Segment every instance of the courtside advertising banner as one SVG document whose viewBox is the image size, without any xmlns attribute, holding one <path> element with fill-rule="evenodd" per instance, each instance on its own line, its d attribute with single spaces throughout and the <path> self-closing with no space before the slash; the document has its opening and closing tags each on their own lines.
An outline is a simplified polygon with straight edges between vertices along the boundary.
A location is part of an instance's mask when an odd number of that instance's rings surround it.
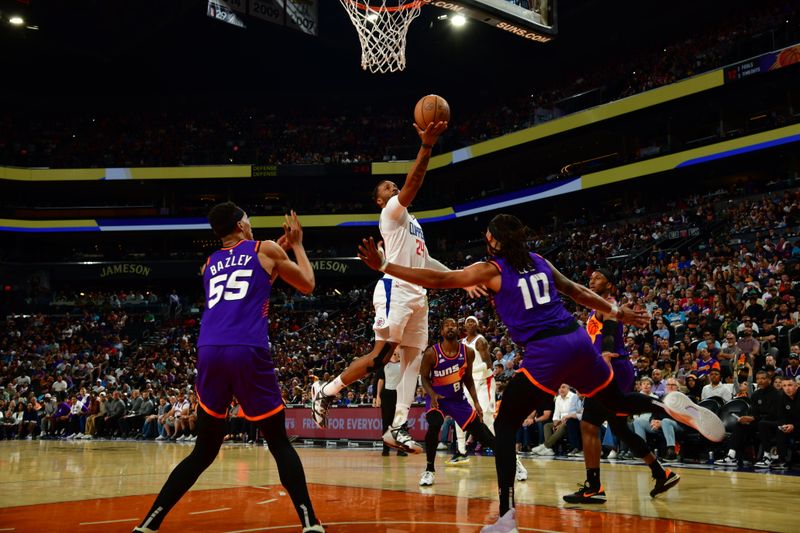
<svg viewBox="0 0 800 533">
<path fill-rule="evenodd" d="M 287 407 L 285 421 L 287 434 L 304 438 L 331 439 L 364 440 L 381 440 L 383 432 L 380 409 L 371 407 L 334 407 L 328 410 L 328 425 L 327 429 L 321 429 L 313 422 L 309 408 L 297 408 Z M 419 441 L 423 440 L 428 427 L 424 415 L 426 408 L 419 406 L 410 408 L 408 419 L 408 429 L 413 438 Z"/>
</svg>

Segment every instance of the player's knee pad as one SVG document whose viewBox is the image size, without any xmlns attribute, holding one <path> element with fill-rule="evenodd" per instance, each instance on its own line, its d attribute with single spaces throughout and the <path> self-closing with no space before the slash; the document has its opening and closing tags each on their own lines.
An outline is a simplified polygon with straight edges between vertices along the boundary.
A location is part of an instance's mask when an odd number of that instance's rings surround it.
<svg viewBox="0 0 800 533">
<path fill-rule="evenodd" d="M 609 413 L 598 401 L 592 398 L 587 398 L 584 404 L 584 410 L 582 418 L 582 421 L 597 427 L 601 427 L 604 421 L 610 418 Z"/>
<path fill-rule="evenodd" d="M 650 451 L 645 440 L 641 438 L 629 428 L 625 417 L 611 417 L 608 421 L 610 427 L 615 436 L 628 445 L 633 455 L 638 458 L 645 457 Z"/>
<path fill-rule="evenodd" d="M 488 427 L 480 420 L 476 418 L 464 429 L 473 434 L 477 440 L 485 446 L 492 448 L 495 446 L 495 436 L 490 431 Z"/>
<path fill-rule="evenodd" d="M 442 426 L 444 422 L 444 417 L 441 411 L 435 410 L 431 410 L 426 413 L 426 419 L 429 426 Z"/>
<path fill-rule="evenodd" d="M 385 343 L 373 358 L 368 367 L 367 371 L 377 371 L 381 368 L 388 362 L 391 357 L 394 350 L 394 346 L 390 343 Z"/>
<path fill-rule="evenodd" d="M 516 433 L 517 429 L 520 424 L 516 424 L 512 418 L 508 413 L 503 413 L 502 408 L 500 412 L 494 421 L 494 425 L 495 435 L 503 431 Z"/>
</svg>

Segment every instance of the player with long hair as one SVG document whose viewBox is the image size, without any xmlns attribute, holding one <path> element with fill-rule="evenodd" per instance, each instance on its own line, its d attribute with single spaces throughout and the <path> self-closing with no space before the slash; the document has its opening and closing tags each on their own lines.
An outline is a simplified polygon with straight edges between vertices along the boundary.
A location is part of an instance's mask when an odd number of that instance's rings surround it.
<svg viewBox="0 0 800 533">
<path fill-rule="evenodd" d="M 548 403 L 561 383 L 568 383 L 586 397 L 594 398 L 610 411 L 632 413 L 657 411 L 663 407 L 673 418 L 696 428 L 709 439 L 719 441 L 724 437 L 724 425 L 714 414 L 693 404 L 686 396 L 676 393 L 668 395 L 664 404 L 657 404 L 653 398 L 637 393 L 623 394 L 615 382 L 612 367 L 595 349 L 588 335 L 564 306 L 558 293 L 566 295 L 577 303 L 627 323 L 644 326 L 649 318 L 646 312 L 609 302 L 587 288 L 568 279 L 547 260 L 527 249 L 528 229 L 513 215 L 499 214 L 490 221 L 485 236 L 490 260 L 476 263 L 461 270 L 443 272 L 424 268 L 411 268 L 390 263 L 371 237 L 363 240 L 359 248 L 359 257 L 371 268 L 404 280 L 431 288 L 460 288 L 483 285 L 492 292 L 497 313 L 515 342 L 525 348 L 520 370 L 506 387 L 498 416 L 495 422 L 496 442 L 495 454 L 500 498 L 500 517 L 497 522 L 483 528 L 484 533 L 506 533 L 517 529 L 514 505 L 515 436 L 524 419 L 534 410 L 540 409 Z"/>
</svg>

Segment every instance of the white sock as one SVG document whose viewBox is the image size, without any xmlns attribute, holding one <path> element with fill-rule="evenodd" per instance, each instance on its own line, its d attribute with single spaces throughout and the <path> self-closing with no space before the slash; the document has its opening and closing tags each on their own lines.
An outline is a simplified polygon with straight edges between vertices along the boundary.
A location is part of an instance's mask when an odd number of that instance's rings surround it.
<svg viewBox="0 0 800 533">
<path fill-rule="evenodd" d="M 397 386 L 397 403 L 393 422 L 391 426 L 398 427 L 407 421 L 408 413 L 409 408 L 414 399 L 422 356 L 421 350 L 417 348 L 401 347 L 401 356 L 400 363 L 401 379 Z"/>
<path fill-rule="evenodd" d="M 396 406 L 395 415 L 392 423 L 392 427 L 398 427 L 402 425 L 407 421 L 410 405 L 402 404 L 398 402 Z"/>
<path fill-rule="evenodd" d="M 466 435 L 462 428 L 456 424 L 455 426 L 457 446 L 457 450 L 459 454 L 466 455 Z"/>
<path fill-rule="evenodd" d="M 339 393 L 342 389 L 346 387 L 342 380 L 341 375 L 338 376 L 332 381 L 325 385 L 322 389 L 322 393 L 328 396 L 334 396 Z"/>
<path fill-rule="evenodd" d="M 728 452 L 728 457 L 732 458 L 730 459 L 735 459 L 736 457 L 736 450 L 732 449 L 731 448 Z"/>
<path fill-rule="evenodd" d="M 417 348 L 401 347 L 400 349 L 401 379 L 397 386 L 397 401 L 395 415 L 392 424 L 393 427 L 398 427 L 404 424 L 407 420 L 410 406 L 413 402 L 417 384 L 422 356 L 421 350 Z"/>
</svg>

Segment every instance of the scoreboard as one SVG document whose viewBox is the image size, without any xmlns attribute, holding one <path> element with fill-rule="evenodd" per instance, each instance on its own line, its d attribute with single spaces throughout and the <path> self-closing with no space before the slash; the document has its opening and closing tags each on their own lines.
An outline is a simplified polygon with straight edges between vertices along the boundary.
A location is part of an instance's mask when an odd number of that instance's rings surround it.
<svg viewBox="0 0 800 533">
<path fill-rule="evenodd" d="M 551 41 L 558 32 L 557 19 L 556 0 L 422 0 L 431 6 L 446 10 L 475 19 L 528 40 L 545 43 Z"/>
</svg>

